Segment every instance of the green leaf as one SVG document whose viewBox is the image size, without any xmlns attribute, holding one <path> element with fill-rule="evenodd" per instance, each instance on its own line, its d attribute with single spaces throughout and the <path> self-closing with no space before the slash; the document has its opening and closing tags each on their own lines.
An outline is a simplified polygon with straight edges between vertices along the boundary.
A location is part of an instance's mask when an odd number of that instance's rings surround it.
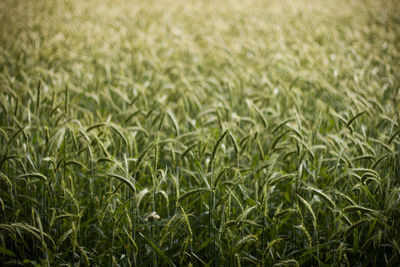
<svg viewBox="0 0 400 267">
<path fill-rule="evenodd" d="M 140 236 L 156 251 L 168 264 L 172 266 L 177 266 L 172 262 L 173 261 L 164 254 L 158 247 L 158 246 L 148 239 L 141 233 L 139 233 Z"/>
<path fill-rule="evenodd" d="M 15 253 L 14 252 L 3 247 L 0 247 L 0 254 L 1 254 L 13 257 L 17 257 Z"/>
</svg>

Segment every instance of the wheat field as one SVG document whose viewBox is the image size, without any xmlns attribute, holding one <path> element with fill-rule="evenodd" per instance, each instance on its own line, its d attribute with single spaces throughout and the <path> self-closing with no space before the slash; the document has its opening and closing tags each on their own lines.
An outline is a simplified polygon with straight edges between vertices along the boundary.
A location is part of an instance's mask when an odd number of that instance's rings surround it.
<svg viewBox="0 0 400 267">
<path fill-rule="evenodd" d="M 340 0 L 334 1 L 312 0 L 187 1 L 169 0 L 1 0 L 0 8 L 0 266 L 391 266 L 400 265 L 400 1 Z"/>
</svg>

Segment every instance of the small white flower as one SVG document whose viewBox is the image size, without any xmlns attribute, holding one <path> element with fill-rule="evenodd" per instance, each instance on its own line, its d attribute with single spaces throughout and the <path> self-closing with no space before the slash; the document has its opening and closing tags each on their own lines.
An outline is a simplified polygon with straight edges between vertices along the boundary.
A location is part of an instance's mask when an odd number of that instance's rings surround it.
<svg viewBox="0 0 400 267">
<path fill-rule="evenodd" d="M 277 95 L 279 93 L 279 89 L 278 88 L 274 88 L 273 93 L 275 95 Z"/>
<path fill-rule="evenodd" d="M 149 215 L 147 216 L 146 221 L 151 220 L 159 220 L 160 218 L 160 216 L 154 211 Z"/>
</svg>

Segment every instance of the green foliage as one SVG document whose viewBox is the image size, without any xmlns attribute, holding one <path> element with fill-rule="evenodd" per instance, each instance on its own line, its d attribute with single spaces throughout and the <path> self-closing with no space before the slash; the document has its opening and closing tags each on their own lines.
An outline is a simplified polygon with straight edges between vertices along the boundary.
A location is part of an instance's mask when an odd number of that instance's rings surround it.
<svg viewBox="0 0 400 267">
<path fill-rule="evenodd" d="M 344 266 L 398 266 L 400 262 L 400 6 L 396 1 L 249 0 L 196 1 L 58 0 L 2 0 L 0 7 L 0 266 L 71 266 Z"/>
</svg>

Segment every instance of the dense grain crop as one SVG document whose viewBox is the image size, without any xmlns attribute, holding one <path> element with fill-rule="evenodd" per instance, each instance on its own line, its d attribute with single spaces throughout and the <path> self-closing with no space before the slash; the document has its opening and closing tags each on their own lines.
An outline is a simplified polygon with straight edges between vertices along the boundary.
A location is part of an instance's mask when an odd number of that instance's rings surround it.
<svg viewBox="0 0 400 267">
<path fill-rule="evenodd" d="M 398 1 L 353 0 L 349 1 L 295 0 L 204 1 L 152 0 L 148 1 L 112 0 L 2 0 L 0 7 L 0 265 L 73 266 L 239 266 L 243 265 L 260 266 L 395 266 L 400 264 L 400 6 Z"/>
</svg>

